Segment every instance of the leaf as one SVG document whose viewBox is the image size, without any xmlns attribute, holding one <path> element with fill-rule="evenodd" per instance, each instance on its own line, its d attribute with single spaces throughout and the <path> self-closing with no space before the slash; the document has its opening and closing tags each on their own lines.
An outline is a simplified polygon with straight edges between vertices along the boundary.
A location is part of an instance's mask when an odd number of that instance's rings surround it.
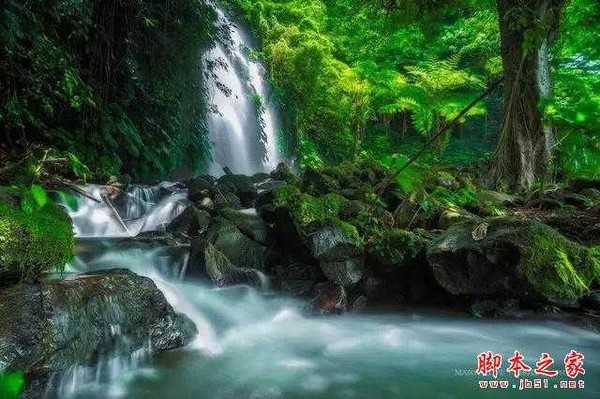
<svg viewBox="0 0 600 399">
<path fill-rule="evenodd" d="M 0 374 L 0 398 L 5 399 L 18 399 L 23 389 L 25 383 L 25 379 L 23 373 L 19 371 L 15 372 L 7 373 Z"/>
<path fill-rule="evenodd" d="M 43 208 L 48 202 L 48 196 L 46 190 L 42 187 L 38 185 L 32 185 L 31 189 L 30 190 L 33 198 L 38 208 Z"/>
</svg>

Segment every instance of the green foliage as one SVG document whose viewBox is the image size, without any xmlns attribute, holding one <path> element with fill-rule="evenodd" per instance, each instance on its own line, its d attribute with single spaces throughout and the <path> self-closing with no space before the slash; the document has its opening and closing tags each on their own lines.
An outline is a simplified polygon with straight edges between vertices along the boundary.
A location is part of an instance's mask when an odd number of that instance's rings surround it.
<svg viewBox="0 0 600 399">
<path fill-rule="evenodd" d="M 375 238 L 370 251 L 379 258 L 390 264 L 399 265 L 416 258 L 418 253 L 423 249 L 423 239 L 416 233 L 400 229 L 390 229 L 384 231 Z"/>
<path fill-rule="evenodd" d="M 498 54 L 498 32 L 495 9 L 490 3 L 461 2 L 465 8 L 461 11 L 445 6 L 446 17 L 419 22 L 423 15 L 408 17 L 402 13 L 388 13 L 376 2 L 343 0 L 271 1 L 228 0 L 229 4 L 242 12 L 262 42 L 261 56 L 268 66 L 271 78 L 282 99 L 285 111 L 292 115 L 292 128 L 298 136 L 298 153 L 301 166 L 315 167 L 354 158 L 364 149 L 370 152 L 376 149 L 366 144 L 382 139 L 384 132 L 376 127 L 382 124 L 389 126 L 394 119 L 408 115 L 413 127 L 421 134 L 427 135 L 444 122 L 454 117 L 482 88 L 489 77 L 498 73 L 498 62 L 490 64 L 490 58 Z M 486 113 L 485 106 L 478 106 L 469 112 L 465 119 Z M 384 152 L 374 152 L 376 158 L 395 152 L 389 144 Z"/>
<path fill-rule="evenodd" d="M 0 398 L 5 399 L 15 399 L 19 398 L 24 387 L 25 383 L 25 378 L 23 372 L 11 372 L 7 373 L 0 373 Z"/>
<path fill-rule="evenodd" d="M 544 105 L 547 117 L 558 129 L 560 142 L 559 151 L 561 169 L 569 176 L 576 176 L 600 177 L 600 51 L 597 46 L 600 39 L 600 28 L 598 22 L 600 18 L 600 4 L 594 0 L 571 0 L 566 8 L 564 21 L 562 22 L 559 41 L 554 50 L 554 97 Z"/>
<path fill-rule="evenodd" d="M 9 0 L 2 7 L 0 30 L 0 56 L 3 73 L 0 79 L 0 91 L 7 94 L 0 101 L 0 119 L 8 147 L 36 144 L 52 145 L 60 150 L 69 152 L 75 174 L 85 180 L 91 173 L 81 165 L 87 164 L 98 177 L 117 174 L 123 169 L 138 178 L 159 178 L 184 165 L 193 170 L 198 168 L 209 155 L 206 131 L 203 121 L 204 103 L 198 52 L 208 41 L 214 15 L 206 4 L 192 0 L 156 1 L 81 0 L 75 3 L 69 0 L 33 1 L 24 2 Z"/>
<path fill-rule="evenodd" d="M 62 208 L 49 201 L 46 192 L 39 186 L 33 186 L 28 190 L 22 190 L 22 198 L 19 206 L 0 199 L 0 271 L 16 278 L 37 278 L 41 273 L 46 271 L 61 270 L 73 256 L 73 234 L 70 220 Z"/>
</svg>

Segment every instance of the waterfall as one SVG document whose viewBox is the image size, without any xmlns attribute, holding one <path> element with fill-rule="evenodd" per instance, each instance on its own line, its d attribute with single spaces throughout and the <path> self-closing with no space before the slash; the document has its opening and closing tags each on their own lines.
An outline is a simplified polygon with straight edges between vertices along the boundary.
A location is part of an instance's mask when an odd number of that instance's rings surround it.
<svg viewBox="0 0 600 399">
<path fill-rule="evenodd" d="M 211 104 L 208 119 L 209 134 L 213 149 L 213 161 L 209 173 L 213 175 L 221 175 L 223 167 L 228 166 L 234 173 L 249 174 L 272 170 L 280 160 L 276 145 L 276 138 L 281 126 L 277 109 L 271 98 L 271 90 L 266 78 L 266 71 L 262 64 L 250 57 L 249 50 L 252 46 L 249 33 L 233 23 L 221 9 L 215 6 L 218 17 L 217 28 L 225 36 L 217 42 L 215 47 L 205 54 L 204 63 L 207 76 Z"/>
<path fill-rule="evenodd" d="M 111 198 L 111 187 L 100 185 L 87 185 L 80 188 L 89 194 L 89 197 L 77 196 L 77 203 L 75 208 L 70 208 L 67 204 L 63 204 L 72 220 L 76 237 L 80 238 L 101 237 L 133 237 L 143 232 L 157 231 L 162 230 L 190 204 L 187 198 L 187 190 L 179 188 L 176 183 L 164 182 L 154 186 L 148 186 L 132 185 L 126 190 Z"/>
</svg>

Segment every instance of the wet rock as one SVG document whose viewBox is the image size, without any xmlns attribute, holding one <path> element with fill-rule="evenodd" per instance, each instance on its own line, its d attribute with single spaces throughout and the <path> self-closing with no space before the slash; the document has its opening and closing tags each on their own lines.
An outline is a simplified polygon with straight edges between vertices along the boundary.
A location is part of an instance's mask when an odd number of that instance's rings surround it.
<svg viewBox="0 0 600 399">
<path fill-rule="evenodd" d="M 334 225 L 330 225 L 318 229 L 309 235 L 308 240 L 308 246 L 313 257 L 320 260 L 324 261 L 343 260 L 352 257 L 356 257 L 361 255 L 363 251 L 362 245 L 353 234 L 340 226 Z"/>
<path fill-rule="evenodd" d="M 175 236 L 192 237 L 202 236 L 207 231 L 211 221 L 211 215 L 207 212 L 203 210 L 200 210 L 193 206 L 187 208 L 167 226 L 167 231 Z"/>
<path fill-rule="evenodd" d="M 320 265 L 323 272 L 328 279 L 344 287 L 352 285 L 360 281 L 363 275 L 364 269 L 364 259 L 360 256 L 355 258 L 351 258 L 335 261 L 322 261 Z"/>
<path fill-rule="evenodd" d="M 254 210 L 250 210 L 240 211 L 227 208 L 220 211 L 220 215 L 232 223 L 244 234 L 251 239 L 264 245 L 268 245 L 269 243 L 267 227 L 261 217 L 258 216 Z"/>
<path fill-rule="evenodd" d="M 240 267 L 264 270 L 267 256 L 266 252 L 267 248 L 261 242 L 267 242 L 266 229 L 259 217 L 248 215 L 248 219 L 232 221 L 222 216 L 216 217 L 207 235 L 208 240 L 234 264 Z"/>
<path fill-rule="evenodd" d="M 295 179 L 296 178 L 292 171 L 291 170 L 288 164 L 282 162 L 277 165 L 277 166 L 274 171 L 271 172 L 271 177 L 277 180 L 280 180 L 288 182 Z"/>
<path fill-rule="evenodd" d="M 191 201 L 196 202 L 200 201 L 204 198 L 208 196 L 214 189 L 216 180 L 212 176 L 206 175 L 201 175 L 187 181 L 186 185 L 188 188 L 188 197 Z"/>
<path fill-rule="evenodd" d="M 262 285 L 262 278 L 259 272 L 254 269 L 239 267 L 235 265 L 229 260 L 227 256 L 220 251 L 208 241 L 203 239 L 197 239 L 191 242 L 191 247 L 188 271 L 189 276 L 200 278 L 209 278 L 217 286 L 225 286 L 239 284 L 246 284 L 259 287 Z"/>
<path fill-rule="evenodd" d="M 348 286 L 356 283 L 361 279 L 364 269 L 363 247 L 356 236 L 346 229 L 336 225 L 329 225 L 321 228 L 310 234 L 308 238 L 308 245 L 311 255 L 315 258 L 319 260 L 321 269 L 328 279 L 342 286 Z"/>
<path fill-rule="evenodd" d="M 331 282 L 324 282 L 316 285 L 314 289 L 314 296 L 309 305 L 309 310 L 314 313 L 321 314 L 339 314 L 345 312 L 348 306 L 348 301 L 346 292 L 344 288 Z"/>
<path fill-rule="evenodd" d="M 198 208 L 204 210 L 208 212 L 213 212 L 215 208 L 215 205 L 213 201 L 210 197 L 204 197 L 198 204 Z"/>
<path fill-rule="evenodd" d="M 213 197 L 215 209 L 229 208 L 236 209 L 241 209 L 242 205 L 241 200 L 234 193 L 230 192 L 223 192 L 219 190 L 216 190 Z"/>
<path fill-rule="evenodd" d="M 470 222 L 454 225 L 431 243 L 427 252 L 427 257 L 436 280 L 445 290 L 454 295 L 488 296 L 492 295 L 514 297 L 531 301 L 548 302 L 565 306 L 573 306 L 582 297 L 587 294 L 592 283 L 599 275 L 598 264 L 590 250 L 569 240 L 550 227 L 535 221 L 512 218 L 489 218 L 482 222 Z M 480 228 L 485 224 L 485 229 Z"/>
<path fill-rule="evenodd" d="M 582 300 L 582 304 L 586 309 L 590 309 L 596 311 L 600 311 L 600 290 L 597 290 L 592 292 L 588 295 Z"/>
<path fill-rule="evenodd" d="M 138 349 L 150 347 L 152 352 L 160 352 L 180 347 L 189 342 L 196 332 L 195 326 L 185 315 L 176 314 L 152 280 L 126 270 L 115 269 L 100 272 L 75 275 L 64 280 L 49 281 L 38 284 L 23 284 L 0 291 L 0 371 L 21 370 L 27 375 L 29 382 L 43 380 L 54 372 L 60 372 L 76 364 L 93 364 L 104 354 L 130 355 Z"/>
<path fill-rule="evenodd" d="M 477 318 L 500 318 L 511 317 L 519 311 L 519 305 L 517 300 L 511 299 L 506 300 L 487 300 L 477 301 L 470 306 L 470 313 Z"/>
<path fill-rule="evenodd" d="M 246 208 L 254 207 L 254 201 L 258 193 L 253 181 L 252 177 L 244 175 L 236 175 L 233 174 L 229 175 L 225 175 L 218 179 L 217 188 L 223 193 L 231 193 L 240 199 L 241 207 Z"/>
</svg>

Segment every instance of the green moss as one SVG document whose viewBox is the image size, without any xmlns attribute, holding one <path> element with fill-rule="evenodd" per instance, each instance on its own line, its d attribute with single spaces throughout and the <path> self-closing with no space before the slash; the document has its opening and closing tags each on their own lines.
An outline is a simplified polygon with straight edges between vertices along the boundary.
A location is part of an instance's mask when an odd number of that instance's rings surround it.
<svg viewBox="0 0 600 399">
<path fill-rule="evenodd" d="M 374 242 L 370 250 L 371 254 L 384 261 L 390 264 L 395 264 L 399 265 L 416 258 L 419 251 L 423 248 L 424 242 L 423 238 L 416 233 L 400 229 L 390 229 L 382 232 L 379 236 L 375 238 Z"/>
<path fill-rule="evenodd" d="M 331 193 L 318 197 L 303 193 L 296 187 L 292 185 L 288 185 L 277 189 L 276 194 L 275 205 L 279 207 L 284 207 L 289 209 L 291 214 L 295 221 L 301 226 L 307 226 L 316 223 L 320 224 L 338 219 L 339 214 L 347 200 L 336 193 Z"/>
<path fill-rule="evenodd" d="M 0 272 L 11 277 L 22 278 L 37 278 L 43 271 L 62 270 L 66 263 L 73 257 L 73 236 L 71 223 L 68 217 L 61 208 L 51 203 L 47 204 L 43 207 L 26 212 L 15 206 L 5 202 L 0 202 Z"/>
<path fill-rule="evenodd" d="M 525 249 L 524 257 L 521 263 L 521 270 L 536 290 L 548 298 L 560 300 L 577 300 L 588 292 L 593 281 L 600 277 L 600 262 L 593 251 L 569 240 L 553 229 L 540 223 L 533 223 L 528 225 L 522 238 L 527 245 Z"/>
<path fill-rule="evenodd" d="M 361 236 L 355 226 L 347 222 L 340 220 L 335 220 L 334 223 L 343 231 L 346 236 L 352 240 L 357 247 L 363 246 L 363 241 Z"/>
</svg>

